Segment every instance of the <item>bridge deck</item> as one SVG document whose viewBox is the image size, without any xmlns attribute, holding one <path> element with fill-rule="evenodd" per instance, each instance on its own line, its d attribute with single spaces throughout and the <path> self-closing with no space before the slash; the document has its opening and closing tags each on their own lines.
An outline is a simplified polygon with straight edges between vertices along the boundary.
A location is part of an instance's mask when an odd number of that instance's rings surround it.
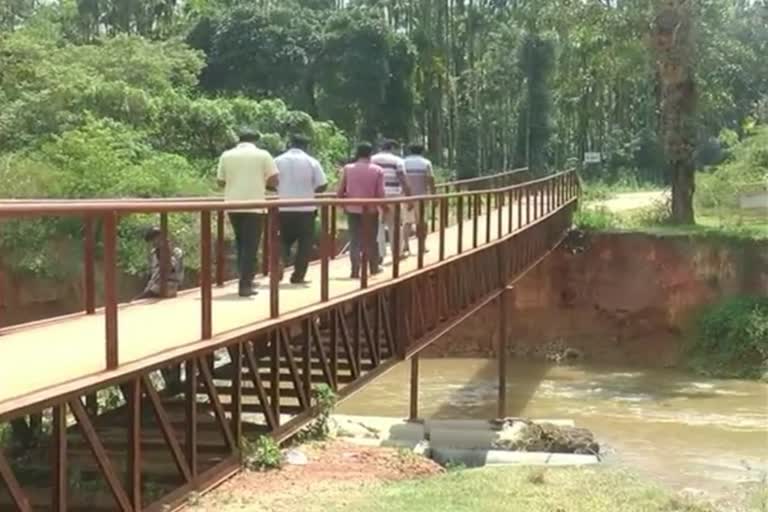
<svg viewBox="0 0 768 512">
<path fill-rule="evenodd" d="M 102 312 L 92 315 L 79 315 L 28 328 L 10 331 L 0 337 L 0 413 L 18 407 L 27 395 L 77 380 L 105 374 L 105 320 Z M 198 288 L 173 299 L 120 306 L 118 318 L 120 367 L 174 349 L 200 342 L 201 295 Z M 258 295 L 248 299 L 238 298 L 235 284 L 213 289 L 213 335 L 219 335 L 269 319 L 269 286 L 263 284 Z M 279 293 L 281 314 L 309 308 L 320 304 L 320 265 L 311 265 L 308 273 L 309 287 L 281 283 Z M 346 256 L 330 261 L 329 284 L 331 298 L 353 293 L 360 288 L 360 282 L 349 278 L 350 266 Z M 425 266 L 439 262 L 439 232 L 428 235 L 426 243 L 428 251 L 424 256 Z M 458 255 L 458 225 L 445 228 L 445 258 Z M 473 221 L 465 221 L 463 225 L 463 251 L 473 248 Z M 485 243 L 487 219 L 483 214 L 477 220 L 478 247 Z M 415 255 L 400 263 L 400 275 L 417 270 L 417 259 Z M 383 273 L 369 280 L 370 287 L 392 278 L 391 263 L 387 263 Z M 490 240 L 497 239 L 497 212 L 491 211 Z M 516 229 L 521 225 L 517 215 L 518 207 L 513 207 L 513 224 Z M 506 210 L 503 216 L 503 231 L 506 235 L 509 218 Z M 410 242 L 412 252 L 416 252 L 417 243 L 413 238 Z"/>
</svg>

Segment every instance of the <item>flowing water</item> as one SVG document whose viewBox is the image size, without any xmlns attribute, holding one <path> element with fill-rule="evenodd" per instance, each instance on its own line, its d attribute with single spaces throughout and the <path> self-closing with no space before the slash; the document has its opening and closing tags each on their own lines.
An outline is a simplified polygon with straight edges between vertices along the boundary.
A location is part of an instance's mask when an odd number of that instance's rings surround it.
<svg viewBox="0 0 768 512">
<path fill-rule="evenodd" d="M 603 445 L 609 448 L 609 459 L 632 466 L 675 487 L 691 487 L 713 492 L 725 490 L 737 483 L 763 480 L 768 472 L 768 384 L 747 381 L 707 379 L 673 370 L 659 369 L 642 370 L 607 366 L 555 366 L 514 360 L 508 367 L 507 416 L 576 420 L 576 425 L 592 430 Z M 488 419 L 496 416 L 496 362 L 491 360 L 471 359 L 434 359 L 421 361 L 419 405 L 420 416 L 427 418 L 454 419 Z M 399 366 L 341 405 L 338 413 L 402 417 L 408 414 L 409 386 L 409 364 Z"/>
</svg>

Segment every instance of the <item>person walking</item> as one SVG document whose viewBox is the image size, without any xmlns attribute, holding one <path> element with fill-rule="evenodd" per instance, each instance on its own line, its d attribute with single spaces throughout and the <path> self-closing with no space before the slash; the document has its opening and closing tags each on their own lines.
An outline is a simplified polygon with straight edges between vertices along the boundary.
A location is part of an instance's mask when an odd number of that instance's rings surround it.
<svg viewBox="0 0 768 512">
<path fill-rule="evenodd" d="M 281 199 L 311 199 L 318 193 L 324 192 L 327 187 L 327 180 L 319 161 L 307 154 L 309 140 L 301 135 L 293 135 L 290 149 L 275 159 L 280 178 L 278 188 L 278 194 Z M 295 284 L 307 284 L 306 275 L 314 239 L 314 229 L 317 210 L 315 206 L 302 206 L 280 207 L 280 224 L 283 264 L 289 261 L 293 244 L 297 245 L 294 270 L 289 282 Z"/>
<path fill-rule="evenodd" d="M 351 278 L 360 278 L 361 260 L 361 255 L 364 246 L 368 248 L 368 261 L 372 276 L 381 272 L 379 253 L 375 235 L 378 230 L 379 222 L 379 212 L 377 208 L 373 207 L 366 209 L 362 206 L 347 206 L 346 210 L 350 240 Z M 373 151 L 372 145 L 362 142 L 357 148 L 356 155 L 356 160 L 343 168 L 341 181 L 337 194 L 339 198 L 360 199 L 366 198 L 371 199 L 385 197 L 384 180 L 384 173 L 382 168 L 372 163 L 371 158 Z"/>
<path fill-rule="evenodd" d="M 410 188 L 410 192 L 412 196 L 434 195 L 436 191 L 432 162 L 423 156 L 424 150 L 424 146 L 420 144 L 411 144 L 408 150 L 408 155 L 404 158 L 407 180 Z M 418 208 L 414 208 L 412 218 L 414 223 L 409 223 L 407 227 L 415 226 L 416 235 L 420 241 L 426 237 L 427 229 L 425 219 L 420 218 Z M 406 229 L 405 232 L 406 239 L 411 236 L 412 229 Z"/>
<path fill-rule="evenodd" d="M 224 187 L 225 202 L 254 201 L 265 201 L 267 189 L 276 189 L 278 182 L 278 172 L 273 157 L 266 151 L 256 146 L 260 136 L 255 132 L 245 129 L 240 133 L 238 146 L 225 152 L 220 157 L 217 173 L 219 184 Z M 264 209 L 229 210 L 228 214 L 235 236 L 239 282 L 238 294 L 242 297 L 248 297 L 256 293 L 253 287 L 253 280 L 255 273 L 256 258 L 263 228 L 266 218 Z"/>
<path fill-rule="evenodd" d="M 385 140 L 381 146 L 381 150 L 372 157 L 371 161 L 382 168 L 384 173 L 384 188 L 387 199 L 410 195 L 409 187 L 406 177 L 406 171 L 403 159 L 394 152 L 398 149 L 398 144 L 392 140 Z M 397 257 L 402 257 L 405 253 L 410 253 L 408 240 L 402 236 L 402 225 L 406 220 L 413 205 L 401 209 L 400 225 L 396 225 L 394 207 L 389 208 L 382 216 L 388 242 L 394 259 L 395 258 L 394 245 L 395 233 L 399 230 L 401 243 L 400 253 Z M 381 261 L 386 253 L 386 247 L 383 237 L 379 237 L 378 245 Z"/>
</svg>

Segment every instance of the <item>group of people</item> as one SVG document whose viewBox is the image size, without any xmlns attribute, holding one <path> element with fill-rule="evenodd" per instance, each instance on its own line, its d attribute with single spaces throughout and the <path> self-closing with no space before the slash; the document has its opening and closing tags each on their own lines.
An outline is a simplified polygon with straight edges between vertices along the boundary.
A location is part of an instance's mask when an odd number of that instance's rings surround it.
<svg viewBox="0 0 768 512">
<path fill-rule="evenodd" d="M 411 145 L 405 159 L 397 154 L 398 147 L 395 141 L 388 140 L 383 143 L 379 152 L 375 153 L 372 144 L 362 143 L 357 147 L 355 161 L 343 167 L 341 180 L 337 193 L 338 197 L 350 199 L 389 199 L 406 196 L 433 194 L 435 189 L 432 163 L 423 156 L 424 148 L 418 144 Z M 366 248 L 371 275 L 379 274 L 386 252 L 387 242 L 390 247 L 393 259 L 410 255 L 409 240 L 415 230 L 418 237 L 426 236 L 426 227 L 413 203 L 408 203 L 401 211 L 399 223 L 394 208 L 387 205 L 376 208 L 366 208 L 361 205 L 351 205 L 346 207 L 350 241 L 351 278 L 356 278 L 360 275 L 363 250 Z M 395 254 L 394 242 L 398 237 L 401 241 L 399 254 Z"/>
<path fill-rule="evenodd" d="M 218 183 L 223 187 L 225 202 L 264 201 L 268 190 L 276 191 L 280 199 L 309 201 L 327 189 L 327 177 L 320 163 L 309 154 L 309 139 L 301 135 L 293 135 L 289 149 L 274 159 L 268 151 L 258 147 L 259 134 L 246 130 L 239 134 L 239 144 L 221 154 L 217 171 Z M 337 197 L 351 199 L 381 199 L 434 193 L 434 177 L 431 162 L 423 156 L 424 148 L 418 144 L 412 145 L 404 158 L 398 154 L 398 143 L 387 139 L 376 153 L 370 143 L 358 144 L 354 160 L 343 168 Z M 360 276 L 363 247 L 366 248 L 371 275 L 380 273 L 388 241 L 394 258 L 407 256 L 410 252 L 408 240 L 414 234 L 425 236 L 426 230 L 423 220 L 418 218 L 418 209 L 410 204 L 403 208 L 400 222 L 396 223 L 394 208 L 349 205 L 345 208 L 349 233 L 349 250 L 352 279 Z M 281 205 L 279 215 L 279 227 L 283 262 L 288 261 L 295 245 L 296 251 L 290 283 L 307 284 L 306 276 L 314 244 L 317 209 L 313 204 Z M 239 283 L 238 292 L 242 298 L 256 294 L 253 281 L 256 269 L 256 259 L 265 220 L 265 209 L 229 209 L 228 215 L 235 237 Z M 160 297 L 160 254 L 165 242 L 157 228 L 152 228 L 144 238 L 151 246 L 151 278 L 140 298 Z M 166 246 L 170 259 L 165 296 L 174 296 L 183 276 L 182 252 Z M 400 254 L 394 254 L 393 242 L 398 231 L 402 242 Z"/>
</svg>

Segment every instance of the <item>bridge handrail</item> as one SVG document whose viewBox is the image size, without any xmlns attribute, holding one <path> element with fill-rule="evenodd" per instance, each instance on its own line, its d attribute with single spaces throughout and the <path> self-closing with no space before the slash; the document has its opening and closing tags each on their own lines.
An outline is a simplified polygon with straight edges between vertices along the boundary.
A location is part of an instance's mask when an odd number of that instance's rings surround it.
<svg viewBox="0 0 768 512">
<path fill-rule="evenodd" d="M 320 305 L 330 301 L 329 263 L 336 255 L 336 208 L 353 205 L 373 208 L 387 205 L 394 207 L 395 220 L 402 219 L 403 206 L 416 205 L 423 220 L 420 233 L 439 233 L 439 260 L 425 267 L 424 256 L 426 250 L 423 236 L 418 238 L 418 270 L 431 267 L 492 242 L 492 213 L 496 216 L 497 239 L 501 239 L 536 224 L 567 207 L 578 197 L 580 186 L 576 172 L 568 170 L 528 182 L 493 189 L 464 191 L 443 194 L 385 199 L 341 199 L 285 200 L 224 203 L 220 201 L 73 201 L 49 203 L 0 204 L 0 217 L 21 217 L 31 215 L 83 215 L 85 314 L 96 313 L 95 244 L 95 217 L 101 217 L 103 233 L 103 286 L 106 347 L 106 370 L 118 368 L 117 227 L 120 215 L 135 213 L 160 213 L 162 236 L 167 237 L 167 214 L 175 212 L 195 212 L 199 214 L 200 238 L 201 340 L 212 339 L 212 288 L 214 281 L 212 212 L 217 212 L 216 224 L 215 283 L 223 287 L 225 280 L 224 211 L 230 209 L 266 209 L 266 231 L 262 272 L 269 277 L 270 319 L 281 316 L 279 301 L 280 268 L 278 218 L 280 206 L 319 206 L 321 223 L 320 282 Z M 445 253 L 446 228 L 455 224 L 457 228 L 457 254 L 449 257 Z M 161 287 L 165 284 L 169 265 L 166 245 L 161 243 Z M 368 289 L 367 255 L 363 249 L 359 289 Z M 466 229 L 472 231 L 472 247 L 464 246 L 463 234 L 466 221 L 473 221 Z M 485 216 L 485 243 L 480 243 L 478 221 Z M 396 231 L 392 244 L 394 254 L 400 254 L 400 235 Z M 392 266 L 392 279 L 400 278 L 399 259 L 394 259 Z M 370 220 L 363 221 L 363 237 L 372 237 Z M 23 325 L 1 330 L 0 334 L 27 327 Z M 431 219 L 425 214 L 431 205 Z"/>
<path fill-rule="evenodd" d="M 142 198 L 138 197 L 92 198 L 0 198 L 0 205 L 11 204 L 55 204 L 76 202 L 99 203 L 113 203 L 138 202 L 151 204 L 168 201 L 183 202 L 203 202 L 207 201 L 224 202 L 223 194 L 212 196 L 187 196 Z M 434 186 L 438 190 L 454 187 L 468 186 L 478 183 L 490 182 L 494 184 L 521 174 L 528 172 L 528 168 L 526 167 L 491 175 L 438 183 Z M 315 198 L 336 198 L 336 192 L 332 191 L 316 194 Z M 277 195 L 270 195 L 265 199 L 270 202 L 281 200 Z"/>
<path fill-rule="evenodd" d="M 320 207 L 324 206 L 339 207 L 351 206 L 376 207 L 397 205 L 464 197 L 484 196 L 518 190 L 528 187 L 540 185 L 561 176 L 572 174 L 572 169 L 522 183 L 491 189 L 469 190 L 439 194 L 376 199 L 354 199 L 333 197 L 323 197 L 308 199 L 269 199 L 258 201 L 230 201 L 204 199 L 200 200 L 171 198 L 161 199 L 76 199 L 45 201 L 0 202 L 0 217 L 10 217 L 36 215 L 51 216 L 74 214 L 102 214 L 111 212 L 120 214 L 141 213 L 171 213 L 238 210 L 246 209 L 263 210 L 285 207 L 312 206 Z"/>
</svg>

